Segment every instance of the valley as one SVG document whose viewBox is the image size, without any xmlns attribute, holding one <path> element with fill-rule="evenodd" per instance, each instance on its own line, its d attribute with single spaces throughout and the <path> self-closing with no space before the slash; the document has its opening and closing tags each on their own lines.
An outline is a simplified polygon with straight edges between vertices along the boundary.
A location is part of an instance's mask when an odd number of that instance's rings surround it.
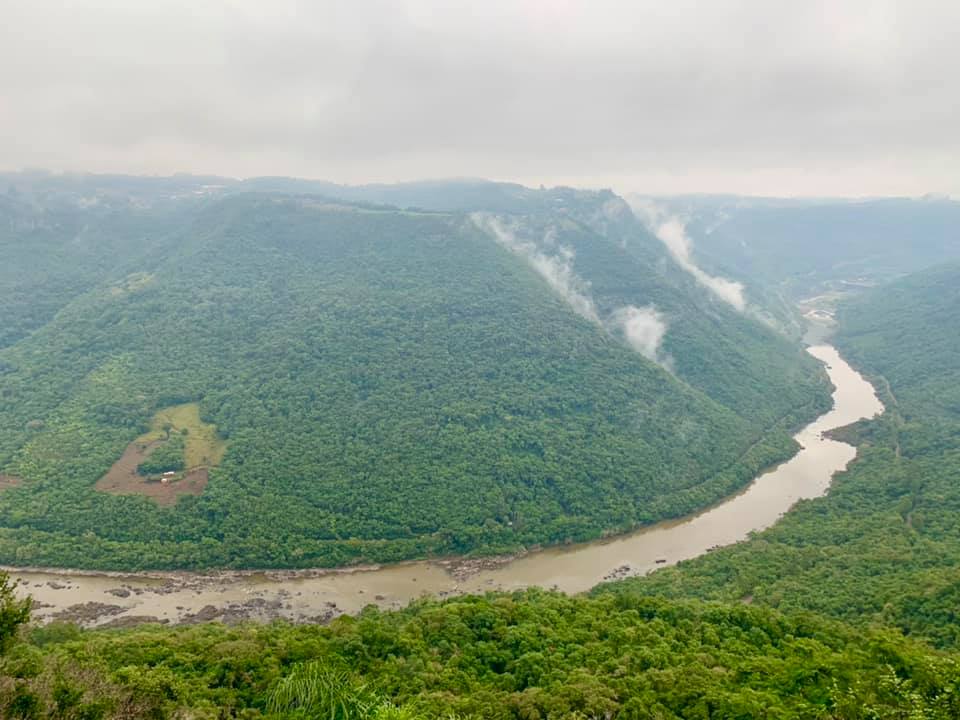
<svg viewBox="0 0 960 720">
<path fill-rule="evenodd" d="M 960 720 L 960 164 L 959 3 L 935 0 L 644 2 L 410 2 L 3 0 L 0 29 L 0 720 Z"/>
<path fill-rule="evenodd" d="M 342 613 L 357 613 L 370 604 L 386 609 L 397 609 L 422 596 L 443 597 L 538 587 L 579 594 L 609 579 L 640 575 L 745 539 L 749 534 L 770 526 L 798 500 L 820 496 L 827 490 L 833 474 L 846 468 L 856 451 L 849 445 L 824 438 L 826 432 L 881 413 L 882 407 L 871 386 L 829 346 L 815 346 L 809 352 L 826 365 L 834 387 L 833 408 L 795 436 L 801 448 L 795 456 L 757 478 L 743 491 L 696 515 L 655 525 L 630 534 L 585 544 L 529 552 L 517 558 L 486 558 L 481 561 L 448 559 L 336 571 L 263 571 L 250 573 L 90 574 L 79 572 L 6 570 L 38 604 L 35 617 L 47 620 L 70 617 L 86 626 L 114 626 L 140 622 L 187 623 L 213 619 L 229 621 L 286 619 L 296 622 L 325 622 Z"/>
<path fill-rule="evenodd" d="M 0 0 L 0 720 L 960 720 L 960 146 L 959 3 L 935 0 L 644 2 L 410 2 Z"/>
<path fill-rule="evenodd" d="M 184 177 L 169 181 L 34 176 L 0 205 L 1 305 L 14 319 L 0 334 L 0 715 L 14 717 L 296 718 L 303 688 L 324 687 L 320 706 L 349 718 L 814 718 L 957 718 L 958 458 L 958 277 L 942 224 L 953 206 L 897 203 L 897 212 L 932 213 L 942 235 L 923 246 L 935 267 L 898 278 L 889 269 L 904 253 L 887 237 L 879 260 L 868 246 L 843 240 L 854 275 L 829 263 L 829 243 L 815 243 L 806 263 L 782 273 L 775 257 L 797 258 L 791 234 L 774 234 L 758 256 L 751 223 L 734 219 L 710 242 L 676 216 L 648 228 L 615 193 L 467 181 L 353 189 L 278 178 L 211 184 Z M 377 205 L 387 197 L 404 199 L 404 209 Z M 853 223 L 877 209 L 854 207 Z"/>
</svg>

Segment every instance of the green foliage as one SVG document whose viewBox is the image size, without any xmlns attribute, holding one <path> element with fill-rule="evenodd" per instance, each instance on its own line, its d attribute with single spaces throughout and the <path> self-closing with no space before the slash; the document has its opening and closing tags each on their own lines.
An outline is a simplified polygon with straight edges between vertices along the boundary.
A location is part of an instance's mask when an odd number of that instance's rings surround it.
<svg viewBox="0 0 960 720">
<path fill-rule="evenodd" d="M 632 718 L 835 718 L 844 720 L 905 717 L 954 718 L 960 710 L 956 690 L 960 675 L 957 656 L 941 654 L 891 632 L 861 631 L 807 614 L 787 615 L 765 608 L 626 596 L 570 597 L 540 590 L 511 594 L 419 602 L 400 612 L 380 612 L 370 607 L 358 617 L 342 617 L 329 626 L 254 625 L 229 628 L 220 625 L 86 632 L 79 638 L 42 648 L 47 664 L 97 669 L 96 682 L 109 684 L 111 694 L 158 717 L 446 718 L 451 716 L 502 719 L 589 717 Z"/>
<path fill-rule="evenodd" d="M 295 665 L 289 673 L 280 680 L 270 694 L 267 704 L 268 712 L 289 717 L 323 717 L 332 720 L 361 720 L 371 714 L 371 708 L 376 702 L 372 693 L 364 686 L 357 686 L 346 672 L 332 670 L 317 662 Z"/>
<path fill-rule="evenodd" d="M 359 683 L 346 671 L 333 669 L 317 661 L 294 665 L 270 693 L 267 702 L 267 712 L 286 718 L 322 718 L 333 720 L 413 720 L 417 717 L 411 709 L 398 707 L 385 700 L 367 686 Z"/>
<path fill-rule="evenodd" d="M 4 653 L 15 639 L 21 627 L 29 621 L 31 604 L 30 598 L 20 599 L 16 597 L 16 583 L 12 582 L 6 573 L 0 572 L 0 656 Z"/>
<path fill-rule="evenodd" d="M 846 429 L 840 436 L 858 445 L 859 456 L 847 471 L 837 476 L 827 497 L 802 503 L 772 528 L 744 542 L 638 580 L 612 585 L 604 590 L 732 600 L 743 598 L 784 609 L 809 609 L 858 623 L 887 623 L 946 647 L 955 647 L 960 641 L 957 609 L 960 605 L 960 537 L 956 529 L 960 510 L 960 332 L 960 266 L 949 266 L 917 275 L 865 295 L 842 308 L 839 347 L 878 386 L 888 410 L 881 418 Z"/>
<path fill-rule="evenodd" d="M 11 220 L 0 234 L 0 282 L 18 292 L 28 274 L 23 238 L 36 242 L 49 283 L 38 282 L 36 308 L 4 294 L 0 308 L 15 318 L 0 334 L 0 468 L 26 481 L 0 495 L 0 559 L 96 566 L 333 563 L 514 547 L 519 543 L 579 538 L 688 511 L 746 482 L 759 467 L 791 452 L 786 431 L 823 407 L 823 378 L 789 345 L 715 303 L 659 263 L 663 249 L 642 243 L 627 219 L 606 219 L 600 233 L 590 194 L 467 183 L 467 196 L 431 186 L 375 191 L 467 209 L 480 198 L 542 230 L 552 222 L 592 282 L 599 308 L 653 302 L 670 313 L 675 376 L 653 366 L 566 309 L 531 271 L 454 216 L 268 197 L 241 197 L 204 208 L 159 200 L 155 184 L 136 185 L 137 210 L 110 194 L 130 180 L 101 178 L 93 217 L 66 201 L 2 199 Z M 960 267 L 909 278 L 843 309 L 841 348 L 877 383 L 890 410 L 883 418 L 841 431 L 861 452 L 825 498 L 803 503 L 776 526 L 740 545 L 578 598 L 539 590 L 415 603 L 400 612 L 365 611 L 326 626 L 248 625 L 85 631 L 60 623 L 19 634 L 29 608 L 0 577 L 0 718 L 443 718 L 712 718 L 951 719 L 960 717 L 960 658 L 956 655 L 960 552 L 955 520 L 960 509 Z M 90 486 L 160 409 L 192 402 L 229 437 L 229 450 L 204 495 L 163 511 L 143 499 L 100 496 Z M 149 242 L 121 240 L 120 228 L 139 229 L 149 220 L 178 231 Z M 166 193 L 191 192 L 188 180 L 170 181 Z M 92 268 L 105 256 L 116 261 L 105 273 Z M 84 223 L 83 242 L 64 243 Z"/>
<path fill-rule="evenodd" d="M 819 412 L 827 401 L 827 385 L 815 362 L 762 325 L 720 304 L 668 261 L 662 248 L 629 215 L 601 227 L 594 219 L 616 196 L 572 191 L 533 191 L 518 221 L 537 234 L 555 228 L 557 242 L 573 248 L 601 308 L 654 303 L 669 316 L 665 348 L 676 364 L 674 375 L 628 349 L 620 338 L 577 316 L 524 261 L 498 245 L 461 215 L 338 204 L 322 199 L 248 195 L 202 201 L 153 196 L 143 203 L 84 199 L 82 208 L 51 179 L 29 204 L 10 200 L 7 213 L 28 218 L 0 238 L 0 297 L 17 290 L 39 254 L 47 271 L 61 263 L 86 269 L 75 291 L 39 282 L 51 305 L 0 353 L 0 471 L 24 481 L 0 495 L 0 560 L 8 563 L 114 569 L 327 566 L 430 555 L 504 552 L 535 544 L 583 540 L 688 513 L 743 487 L 758 470 L 793 453 L 790 429 Z M 93 486 L 161 409 L 196 402 L 203 422 L 214 423 L 229 447 L 203 493 L 163 509 L 144 497 L 101 494 Z M 143 469 L 170 468 L 167 445 Z M 24 249 L 38 226 L 46 228 L 43 242 Z M 98 276 L 91 268 L 106 255 L 113 259 Z M 90 214 L 82 244 L 73 235 Z M 71 223 L 56 223 L 53 210 L 70 216 Z"/>
<path fill-rule="evenodd" d="M 0 661 L 0 717 L 34 719 L 56 718 L 62 720 L 98 720 L 108 718 L 138 718 L 161 717 L 158 706 L 147 697 L 109 679 L 101 664 L 88 659 L 80 662 L 64 653 L 46 652 L 31 644 L 18 643 Z"/>
<path fill-rule="evenodd" d="M 137 468 L 138 473 L 145 476 L 161 474 L 170 471 L 182 471 L 185 467 L 185 437 L 178 433 L 172 433 L 168 440 L 163 440 Z"/>
</svg>

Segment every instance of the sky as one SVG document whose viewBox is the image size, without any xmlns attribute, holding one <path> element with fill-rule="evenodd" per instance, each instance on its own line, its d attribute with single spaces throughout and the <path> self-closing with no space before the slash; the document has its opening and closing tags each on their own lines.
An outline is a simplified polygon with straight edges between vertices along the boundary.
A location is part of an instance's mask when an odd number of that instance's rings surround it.
<svg viewBox="0 0 960 720">
<path fill-rule="evenodd" d="M 565 184 L 655 194 L 714 192 L 787 196 L 960 194 L 960 3 L 955 0 L 734 0 L 590 1 L 554 0 L 350 0 L 343 2 L 280 0 L 0 0 L 0 168 L 160 174 L 187 172 L 233 176 L 286 175 L 355 183 L 450 177 L 484 177 L 536 185 Z"/>
</svg>

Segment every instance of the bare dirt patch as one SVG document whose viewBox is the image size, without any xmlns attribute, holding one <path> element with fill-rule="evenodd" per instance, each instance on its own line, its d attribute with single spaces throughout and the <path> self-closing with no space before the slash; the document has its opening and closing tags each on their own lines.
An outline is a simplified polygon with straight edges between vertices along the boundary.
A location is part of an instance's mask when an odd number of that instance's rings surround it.
<svg viewBox="0 0 960 720">
<path fill-rule="evenodd" d="M 201 495 L 209 479 L 209 472 L 207 468 L 195 468 L 184 473 L 182 478 L 168 483 L 149 481 L 137 472 L 137 468 L 161 442 L 157 441 L 146 443 L 135 441 L 128 446 L 121 457 L 94 486 L 98 491 L 121 495 L 137 494 L 151 498 L 161 506 L 172 506 L 180 495 Z"/>
<path fill-rule="evenodd" d="M 8 475 L 0 474 L 0 492 L 19 485 L 23 482 L 20 478 Z"/>
</svg>

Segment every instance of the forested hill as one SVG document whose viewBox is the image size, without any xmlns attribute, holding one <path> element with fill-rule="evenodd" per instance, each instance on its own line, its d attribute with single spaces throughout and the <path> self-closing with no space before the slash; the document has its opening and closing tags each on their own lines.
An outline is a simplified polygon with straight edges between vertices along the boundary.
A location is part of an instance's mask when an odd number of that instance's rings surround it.
<svg viewBox="0 0 960 720">
<path fill-rule="evenodd" d="M 465 201 L 464 211 L 406 210 L 308 195 L 226 191 L 216 178 L 147 179 L 9 177 L 0 209 L 0 296 L 6 318 L 0 352 L 0 562 L 108 568 L 331 565 L 447 553 L 511 550 L 525 545 L 585 538 L 689 512 L 743 485 L 759 468 L 792 452 L 789 429 L 822 410 L 829 395 L 821 370 L 799 347 L 709 294 L 678 269 L 614 194 L 536 190 L 510 211 Z M 168 468 L 174 482 L 148 477 Z"/>
<path fill-rule="evenodd" d="M 960 536 L 956 520 L 960 509 L 960 264 L 930 269 L 864 294 L 840 307 L 838 346 L 876 385 L 888 410 L 877 420 L 856 424 L 841 435 L 858 446 L 858 458 L 846 472 L 837 476 L 827 497 L 802 503 L 773 527 L 749 541 L 611 589 L 687 597 L 740 600 L 787 609 L 815 610 L 859 623 L 886 623 L 945 647 L 960 645 L 956 612 L 960 598 Z"/>
<path fill-rule="evenodd" d="M 882 379 L 882 387 L 896 388 L 894 400 L 907 421 L 929 418 L 948 423 L 960 421 L 960 263 L 953 263 L 924 271 L 877 289 L 841 307 L 839 317 L 843 331 L 840 341 L 851 360 Z"/>
</svg>

